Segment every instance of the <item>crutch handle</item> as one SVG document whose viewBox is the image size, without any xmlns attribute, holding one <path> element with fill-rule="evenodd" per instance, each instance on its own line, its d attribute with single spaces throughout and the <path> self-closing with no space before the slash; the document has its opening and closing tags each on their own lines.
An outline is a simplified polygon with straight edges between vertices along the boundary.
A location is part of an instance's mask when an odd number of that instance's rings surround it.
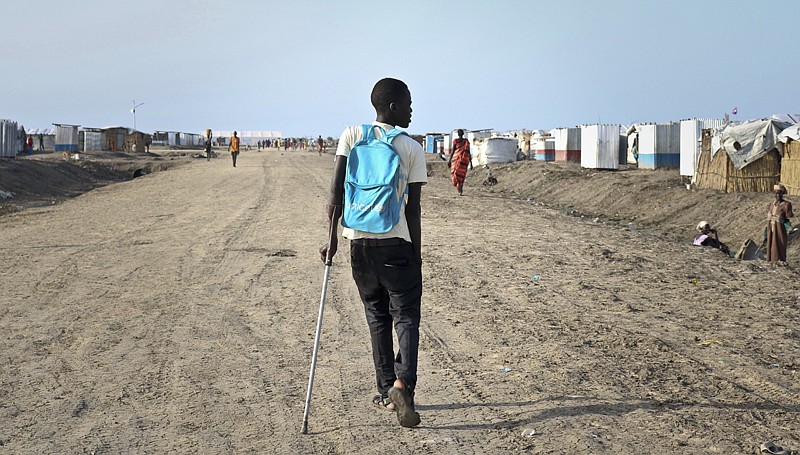
<svg viewBox="0 0 800 455">
<path fill-rule="evenodd" d="M 342 211 L 341 206 L 334 206 L 330 215 L 329 231 L 328 242 L 328 247 L 325 260 L 325 266 L 331 266 L 333 262 L 333 256 L 331 246 L 336 242 L 338 247 L 337 237 L 338 235 L 338 221 L 341 215 Z"/>
</svg>

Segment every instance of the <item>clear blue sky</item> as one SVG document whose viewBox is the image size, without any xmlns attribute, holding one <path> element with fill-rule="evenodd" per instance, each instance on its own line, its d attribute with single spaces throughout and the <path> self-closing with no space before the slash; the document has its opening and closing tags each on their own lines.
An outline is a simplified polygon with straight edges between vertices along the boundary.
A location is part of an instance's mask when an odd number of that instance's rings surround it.
<svg viewBox="0 0 800 455">
<path fill-rule="evenodd" d="M 691 117 L 718 117 L 738 106 L 738 120 L 800 111 L 796 82 L 800 76 L 796 31 L 800 22 L 800 1 L 791 0 L 493 1 L 452 1 L 414 0 L 394 3 L 373 1 L 145 0 L 9 0 L 0 5 L 0 117 L 15 120 L 30 128 L 50 127 L 53 122 L 98 127 L 113 125 L 133 126 L 132 101 L 143 102 L 135 117 L 139 130 L 279 130 L 286 136 L 338 136 L 344 126 L 375 119 L 368 95 L 376 80 L 388 76 L 405 80 L 411 89 L 414 113 L 409 132 L 420 133 L 458 128 L 543 129 L 587 123 L 661 122 Z"/>
</svg>

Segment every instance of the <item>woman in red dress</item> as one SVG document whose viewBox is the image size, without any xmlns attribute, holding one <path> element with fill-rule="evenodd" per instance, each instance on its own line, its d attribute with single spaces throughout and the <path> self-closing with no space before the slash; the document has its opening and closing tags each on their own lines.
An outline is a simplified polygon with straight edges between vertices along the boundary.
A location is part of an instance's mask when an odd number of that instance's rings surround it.
<svg viewBox="0 0 800 455">
<path fill-rule="evenodd" d="M 471 169 L 473 169 L 470 150 L 470 144 L 468 140 L 463 137 L 464 131 L 460 128 L 457 132 L 459 137 L 453 141 L 453 147 L 447 163 L 450 169 L 453 185 L 457 188 L 459 195 L 463 195 L 463 186 L 467 172 L 467 165 Z"/>
</svg>

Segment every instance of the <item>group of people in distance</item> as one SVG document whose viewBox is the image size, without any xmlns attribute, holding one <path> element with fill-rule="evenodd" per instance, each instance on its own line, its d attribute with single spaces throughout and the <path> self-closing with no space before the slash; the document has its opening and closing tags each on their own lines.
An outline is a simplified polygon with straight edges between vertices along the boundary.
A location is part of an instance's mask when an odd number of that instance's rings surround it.
<svg viewBox="0 0 800 455">
<path fill-rule="evenodd" d="M 236 167 L 237 160 L 240 150 L 241 141 L 236 130 L 232 136 L 229 140 L 228 150 L 231 154 L 233 167 Z M 211 129 L 207 129 L 204 144 L 204 149 L 206 156 L 209 161 L 214 154 L 212 146 L 212 133 Z M 280 148 L 281 139 L 271 139 L 269 140 L 258 141 L 257 145 L 259 150 L 262 148 L 275 147 Z M 291 144 L 295 149 L 302 144 L 301 148 L 305 148 L 305 141 L 290 138 L 283 141 L 286 148 Z M 321 134 L 316 141 L 318 154 L 321 156 L 325 149 L 325 144 Z"/>
<path fill-rule="evenodd" d="M 789 235 L 792 231 L 792 226 L 789 219 L 793 217 L 792 203 L 784 198 L 787 193 L 785 186 L 777 183 L 773 188 L 774 199 L 769 206 L 767 214 L 767 225 L 764 231 L 762 246 L 764 250 L 764 258 L 769 262 L 786 262 L 788 241 Z M 726 254 L 730 254 L 727 246 L 719 240 L 717 230 L 712 228 L 709 222 L 701 221 L 697 226 L 697 232 L 693 244 L 699 246 L 706 246 L 719 249 Z"/>
</svg>

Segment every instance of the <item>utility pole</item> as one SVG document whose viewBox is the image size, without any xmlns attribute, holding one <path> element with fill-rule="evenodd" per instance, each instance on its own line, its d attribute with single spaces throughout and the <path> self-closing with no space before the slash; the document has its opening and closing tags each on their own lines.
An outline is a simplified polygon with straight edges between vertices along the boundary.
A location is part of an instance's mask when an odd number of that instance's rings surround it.
<svg viewBox="0 0 800 455">
<path fill-rule="evenodd" d="M 143 102 L 138 104 L 133 99 L 133 107 L 131 110 L 132 115 L 133 113 L 133 118 L 134 130 L 137 130 L 136 123 L 136 108 L 144 104 Z"/>
</svg>

